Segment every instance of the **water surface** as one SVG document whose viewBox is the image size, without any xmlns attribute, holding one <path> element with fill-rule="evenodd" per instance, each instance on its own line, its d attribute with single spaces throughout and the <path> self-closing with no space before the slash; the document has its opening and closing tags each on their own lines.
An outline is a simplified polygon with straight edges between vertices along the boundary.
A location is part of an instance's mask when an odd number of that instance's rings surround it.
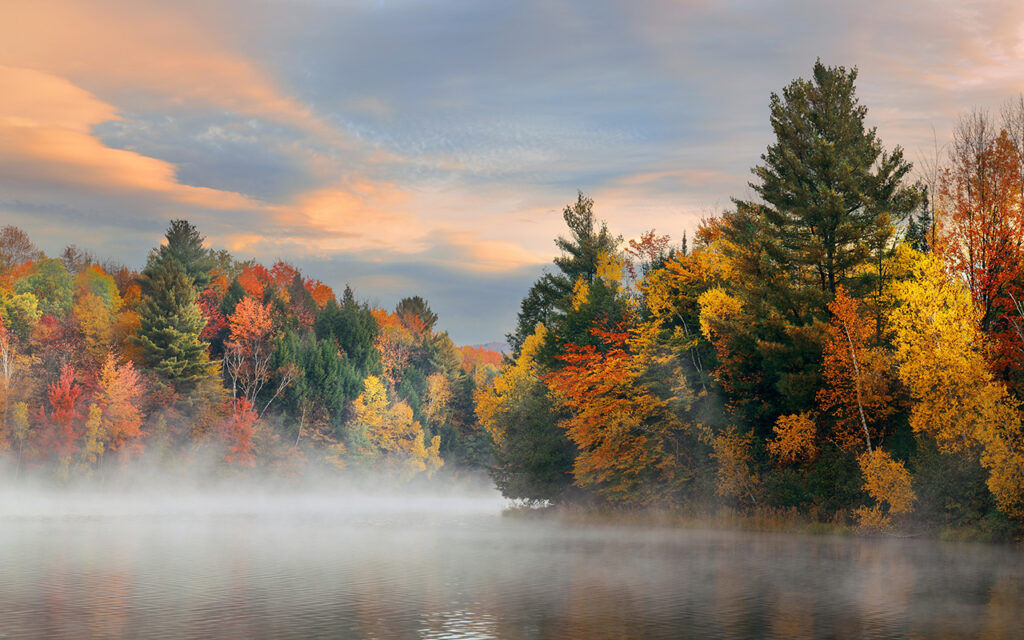
<svg viewBox="0 0 1024 640">
<path fill-rule="evenodd" d="M 1016 638 L 1024 636 L 1024 555 L 1017 547 L 910 540 L 842 539 L 788 535 L 681 530 L 672 528 L 578 525 L 500 516 L 502 502 L 493 496 L 398 499 L 330 496 L 214 496 L 138 495 L 134 497 L 24 496 L 0 495 L 0 638 L 559 638 L 575 640 L 611 638 Z"/>
</svg>

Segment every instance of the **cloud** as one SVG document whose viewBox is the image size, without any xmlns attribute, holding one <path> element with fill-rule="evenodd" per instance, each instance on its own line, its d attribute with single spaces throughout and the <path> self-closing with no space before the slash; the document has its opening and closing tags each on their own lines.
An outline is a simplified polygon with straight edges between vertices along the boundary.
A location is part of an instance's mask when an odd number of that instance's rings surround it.
<svg viewBox="0 0 1024 640">
<path fill-rule="evenodd" d="M 111 2 L 103 0 L 35 0 L 6 5 L 0 25 L 0 61 L 9 65 L 40 70 L 65 77 L 101 96 L 124 96 L 131 93 L 133 101 L 162 108 L 206 104 L 237 113 L 265 117 L 337 141 L 344 139 L 339 132 L 316 118 L 308 107 L 283 92 L 267 71 L 225 44 L 225 31 L 217 26 L 207 4 L 188 2 Z M 157 96 L 160 101 L 154 105 L 142 94 Z"/>
<path fill-rule="evenodd" d="M 9 188 L 22 188 L 26 183 L 44 186 L 55 185 L 105 193 L 142 192 L 156 194 L 182 204 L 209 209 L 258 209 L 262 205 L 240 194 L 184 185 L 177 182 L 173 165 L 129 151 L 106 147 L 90 132 L 93 125 L 118 118 L 114 108 L 62 78 L 38 71 L 0 66 L 0 179 Z"/>
<path fill-rule="evenodd" d="M 736 196 L 746 197 L 750 170 L 771 140 L 768 94 L 809 73 L 814 60 L 859 67 L 858 94 L 888 148 L 902 143 L 912 159 L 931 150 L 933 125 L 941 145 L 960 112 L 976 105 L 992 109 L 1024 88 L 1024 4 L 922 0 L 850 3 L 690 1 L 637 3 L 612 0 L 527 0 L 511 3 L 394 1 L 246 0 L 158 2 L 151 0 L 38 0 L 4 4 L 0 16 L 0 214 L 54 244 L 90 240 L 98 252 L 124 252 L 141 260 L 171 217 L 188 217 L 215 243 L 247 257 L 296 259 L 357 273 L 366 295 L 430 292 L 449 313 L 472 313 L 473 297 L 506 314 L 489 320 L 504 333 L 531 278 L 555 250 L 552 239 L 564 231 L 560 212 L 580 188 L 595 198 L 597 212 L 615 232 L 631 238 L 652 227 L 677 237 Z M 485 290 L 491 284 L 516 300 L 505 306 Z"/>
</svg>

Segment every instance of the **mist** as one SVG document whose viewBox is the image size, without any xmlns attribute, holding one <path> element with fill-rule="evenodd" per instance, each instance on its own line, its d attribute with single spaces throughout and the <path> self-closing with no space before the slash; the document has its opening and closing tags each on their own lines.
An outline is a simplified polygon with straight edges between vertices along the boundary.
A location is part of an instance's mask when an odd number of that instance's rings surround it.
<svg viewBox="0 0 1024 640">
<path fill-rule="evenodd" d="M 481 478 L 445 478 L 396 486 L 375 478 L 309 481 L 289 486 L 239 478 L 187 485 L 154 473 L 134 484 L 63 488 L 26 481 L 0 490 L 0 620 L 4 637 L 205 638 L 675 638 L 683 635 L 712 638 L 917 637 L 1014 637 L 1023 600 L 1024 572 L 1017 547 L 893 539 L 858 539 L 702 530 L 634 523 L 585 523 L 551 517 L 524 517 L 505 510 L 509 503 Z"/>
</svg>

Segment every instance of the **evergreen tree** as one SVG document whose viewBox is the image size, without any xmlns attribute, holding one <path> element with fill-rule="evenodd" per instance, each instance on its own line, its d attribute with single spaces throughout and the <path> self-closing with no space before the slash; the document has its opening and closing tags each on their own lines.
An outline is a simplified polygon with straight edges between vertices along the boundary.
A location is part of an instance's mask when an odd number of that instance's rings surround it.
<svg viewBox="0 0 1024 640">
<path fill-rule="evenodd" d="M 873 128 L 865 128 L 866 107 L 858 103 L 855 93 L 856 68 L 827 67 L 818 60 L 814 66 L 812 80 L 796 79 L 781 94 L 771 94 L 771 125 L 777 139 L 762 156 L 763 163 L 752 170 L 759 180 L 751 185 L 763 201 L 763 205 L 740 203 L 742 207 L 758 211 L 760 232 L 767 241 L 765 256 L 787 277 L 794 290 L 821 317 L 839 285 L 856 292 L 853 279 L 858 267 L 870 259 L 871 241 L 892 236 L 892 223 L 902 221 L 921 202 L 919 188 L 904 186 L 903 180 L 913 166 L 903 158 L 903 150 L 898 146 L 890 153 L 886 153 Z"/>
<path fill-rule="evenodd" d="M 380 356 L 375 344 L 379 328 L 368 307 L 357 302 L 350 287 L 346 286 L 340 306 L 332 298 L 319 313 L 314 326 L 318 339 L 333 339 L 363 378 L 369 375 L 377 375 L 381 373 Z"/>
<path fill-rule="evenodd" d="M 422 323 L 424 333 L 431 333 L 438 317 L 430 308 L 426 301 L 421 296 L 405 297 L 397 304 L 395 311 L 399 318 L 408 326 L 418 323 Z"/>
<path fill-rule="evenodd" d="M 903 221 L 921 200 L 920 188 L 903 184 L 911 168 L 899 147 L 887 154 L 873 129 L 865 126 L 866 109 L 854 94 L 857 72 L 816 62 L 811 81 L 799 79 L 771 98 L 771 124 L 776 137 L 753 172 L 760 180 L 751 185 L 761 197 L 762 203 L 736 201 L 736 210 L 724 218 L 725 253 L 734 271 L 725 288 L 743 312 L 718 327 L 721 380 L 726 380 L 731 403 L 742 423 L 754 426 L 760 434 L 767 434 L 779 413 L 797 413 L 813 408 L 819 377 L 822 343 L 828 316 L 828 305 L 840 285 L 858 297 L 876 298 L 877 323 L 881 323 L 882 262 L 893 249 L 894 224 Z"/>
<path fill-rule="evenodd" d="M 579 280 L 589 284 L 595 279 L 600 255 L 614 255 L 621 241 L 620 237 L 612 236 L 603 221 L 598 225 L 593 212 L 593 200 L 579 191 L 576 202 L 563 208 L 563 218 L 570 231 L 570 237 L 558 237 L 554 243 L 562 253 L 553 260 L 558 272 L 544 274 L 532 287 L 522 302 L 515 330 L 506 337 L 513 350 L 513 356 L 517 356 L 525 339 L 531 335 L 539 322 L 551 328 L 555 325 L 554 317 L 569 310 L 574 287 Z"/>
<path fill-rule="evenodd" d="M 230 317 L 234 312 L 237 305 L 245 296 L 246 292 L 238 277 L 234 277 L 231 281 L 221 301 L 220 310 L 225 317 Z"/>
<path fill-rule="evenodd" d="M 906 231 L 906 239 L 914 249 L 923 253 L 929 252 L 931 248 L 931 243 L 933 220 L 930 211 L 928 200 L 928 194 L 922 200 L 922 204 L 915 214 L 911 214 Z"/>
<path fill-rule="evenodd" d="M 144 273 L 156 271 L 164 262 L 174 261 L 186 275 L 197 290 L 201 291 L 207 287 L 211 279 L 211 271 L 217 263 L 208 250 L 203 247 L 204 238 L 192 224 L 185 220 L 171 220 L 165 235 L 167 242 L 150 253 Z"/>
<path fill-rule="evenodd" d="M 140 347 L 144 363 L 178 391 L 191 391 L 200 381 L 217 376 L 216 364 L 209 362 L 207 347 L 198 337 L 206 323 L 198 307 L 196 290 L 189 278 L 176 260 L 166 260 L 147 268 L 139 278 L 142 295 L 139 307 L 139 327 L 133 342 Z"/>
</svg>

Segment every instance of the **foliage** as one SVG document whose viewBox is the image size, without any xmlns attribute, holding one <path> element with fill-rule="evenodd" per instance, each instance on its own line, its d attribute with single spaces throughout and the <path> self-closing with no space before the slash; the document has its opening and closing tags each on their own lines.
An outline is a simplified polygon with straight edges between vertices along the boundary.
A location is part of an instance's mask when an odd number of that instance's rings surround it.
<svg viewBox="0 0 1024 640">
<path fill-rule="evenodd" d="M 892 517 L 911 512 L 916 497 L 912 487 L 911 475 L 902 462 L 892 459 L 888 452 L 881 449 L 875 449 L 861 454 L 858 459 L 865 480 L 864 489 L 877 504 L 870 507 L 860 507 L 855 512 L 863 529 L 885 529 L 891 525 Z"/>
<path fill-rule="evenodd" d="M 42 258 L 31 266 L 27 275 L 16 281 L 14 287 L 15 293 L 33 295 L 38 302 L 39 311 L 44 315 L 49 315 L 59 320 L 65 319 L 71 311 L 73 296 L 73 277 L 59 260 L 47 258 Z"/>
<path fill-rule="evenodd" d="M 494 462 L 491 473 L 499 489 L 507 497 L 537 501 L 559 500 L 572 483 L 573 448 L 564 431 L 555 424 L 555 409 L 542 376 L 544 372 L 536 358 L 548 335 L 543 324 L 538 324 L 533 333 L 522 345 L 519 355 L 513 364 L 504 368 L 488 387 L 477 393 L 476 412 L 481 424 L 492 439 Z"/>
<path fill-rule="evenodd" d="M 199 336 L 205 324 L 196 301 L 196 290 L 176 260 L 166 260 L 153 270 L 147 269 L 140 277 L 139 282 L 142 289 L 142 297 L 139 307 L 139 329 L 131 341 L 141 349 L 142 362 L 165 382 L 178 391 L 190 391 L 198 387 L 203 380 L 216 376 L 216 365 L 210 362 L 207 351 Z"/>
<path fill-rule="evenodd" d="M 813 461 L 817 456 L 819 452 L 816 440 L 817 428 L 809 413 L 805 413 L 780 416 L 774 426 L 775 438 L 767 442 L 767 450 L 783 464 L 792 464 L 807 461 Z"/>
</svg>

